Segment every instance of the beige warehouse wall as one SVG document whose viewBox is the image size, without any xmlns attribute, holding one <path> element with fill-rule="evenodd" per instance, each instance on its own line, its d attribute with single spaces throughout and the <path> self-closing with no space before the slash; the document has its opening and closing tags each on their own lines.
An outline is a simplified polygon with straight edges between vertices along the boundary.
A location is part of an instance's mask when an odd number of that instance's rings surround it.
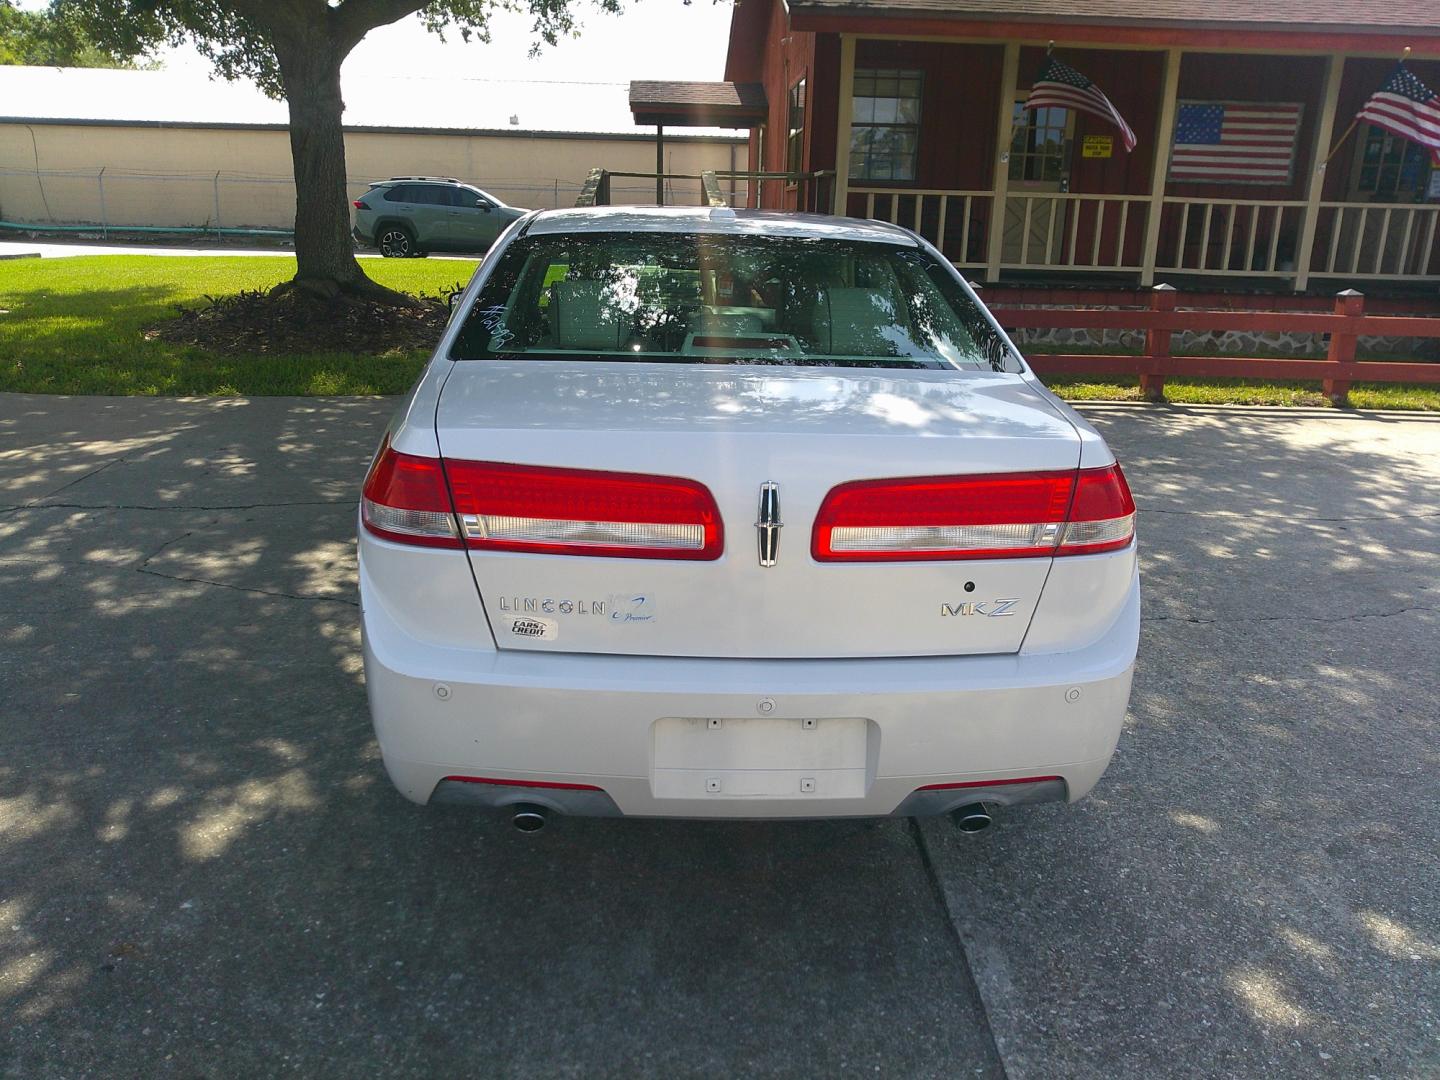
<svg viewBox="0 0 1440 1080">
<path fill-rule="evenodd" d="M 0 123 L 0 220 L 23 223 L 249 227 L 289 229 L 293 223 L 294 197 L 288 135 L 284 130 Z M 653 140 L 577 136 L 455 135 L 396 132 L 347 132 L 347 161 L 353 197 L 362 194 L 369 181 L 399 174 L 446 175 L 474 183 L 514 206 L 571 206 L 586 175 L 594 167 L 641 172 L 655 169 Z M 744 142 L 666 140 L 666 172 L 686 173 L 747 167 Z M 653 202 L 653 181 L 614 180 L 613 201 Z M 698 203 L 698 185 L 676 181 L 666 201 Z"/>
</svg>

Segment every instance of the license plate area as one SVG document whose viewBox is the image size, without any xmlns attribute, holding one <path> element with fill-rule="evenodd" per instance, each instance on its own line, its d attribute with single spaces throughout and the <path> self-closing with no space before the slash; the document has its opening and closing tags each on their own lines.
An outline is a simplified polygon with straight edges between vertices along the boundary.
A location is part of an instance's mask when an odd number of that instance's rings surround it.
<svg viewBox="0 0 1440 1080">
<path fill-rule="evenodd" d="M 780 799 L 859 798 L 865 795 L 876 756 L 878 728 L 864 718 L 663 718 L 653 726 L 652 787 L 656 798 L 693 799 Z"/>
</svg>

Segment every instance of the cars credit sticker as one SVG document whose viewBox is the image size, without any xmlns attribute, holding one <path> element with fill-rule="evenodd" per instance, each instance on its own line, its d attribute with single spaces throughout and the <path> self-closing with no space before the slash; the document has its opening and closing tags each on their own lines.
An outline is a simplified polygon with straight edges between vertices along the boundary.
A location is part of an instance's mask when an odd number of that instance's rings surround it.
<svg viewBox="0 0 1440 1080">
<path fill-rule="evenodd" d="M 530 616 L 517 616 L 511 618 L 510 625 L 511 633 L 518 637 L 534 640 L 555 641 L 558 637 L 558 624 L 555 620 Z"/>
</svg>

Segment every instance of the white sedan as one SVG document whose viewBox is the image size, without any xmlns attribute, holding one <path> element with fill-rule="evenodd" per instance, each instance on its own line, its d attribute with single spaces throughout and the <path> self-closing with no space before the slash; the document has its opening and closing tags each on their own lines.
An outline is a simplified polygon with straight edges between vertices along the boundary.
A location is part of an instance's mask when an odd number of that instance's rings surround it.
<svg viewBox="0 0 1440 1080">
<path fill-rule="evenodd" d="M 984 828 L 992 806 L 1080 799 L 1096 784 L 1113 754 L 1129 698 L 1140 612 L 1133 501 L 1120 467 L 1097 432 L 1040 384 L 969 286 L 937 251 L 909 231 L 871 221 L 724 210 L 611 208 L 530 213 L 503 233 L 463 294 L 432 360 L 387 429 L 364 483 L 358 540 L 366 680 L 377 737 L 390 778 L 408 799 L 507 807 L 519 828 L 539 828 L 550 814 L 752 818 L 958 814 L 963 828 Z"/>
</svg>

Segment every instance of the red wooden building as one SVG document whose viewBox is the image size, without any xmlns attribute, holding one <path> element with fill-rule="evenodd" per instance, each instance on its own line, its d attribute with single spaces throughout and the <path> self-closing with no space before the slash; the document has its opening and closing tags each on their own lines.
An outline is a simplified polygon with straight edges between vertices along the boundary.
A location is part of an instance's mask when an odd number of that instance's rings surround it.
<svg viewBox="0 0 1440 1080">
<path fill-rule="evenodd" d="M 1317 292 L 1377 282 L 1395 285 L 1440 282 L 1440 174 L 1422 147 L 1361 123 L 1326 162 L 1364 100 L 1383 83 L 1406 47 L 1411 70 L 1432 88 L 1440 88 L 1440 0 L 1355 0 L 1329 8 L 1309 0 L 778 0 L 736 0 L 725 78 L 736 84 L 761 84 L 768 120 L 751 132 L 751 169 L 823 176 L 762 182 L 756 199 L 763 207 L 813 208 L 896 221 L 923 234 L 972 277 L 983 281 L 1085 280 L 1148 285 L 1158 278 L 1226 279 Z M 1115 129 L 1097 117 L 1062 109 L 1019 109 L 1052 43 L 1057 57 L 1096 81 L 1136 131 L 1138 146 L 1127 154 Z M 1227 127 L 1250 120 L 1270 132 L 1266 168 L 1237 158 Z"/>
</svg>

